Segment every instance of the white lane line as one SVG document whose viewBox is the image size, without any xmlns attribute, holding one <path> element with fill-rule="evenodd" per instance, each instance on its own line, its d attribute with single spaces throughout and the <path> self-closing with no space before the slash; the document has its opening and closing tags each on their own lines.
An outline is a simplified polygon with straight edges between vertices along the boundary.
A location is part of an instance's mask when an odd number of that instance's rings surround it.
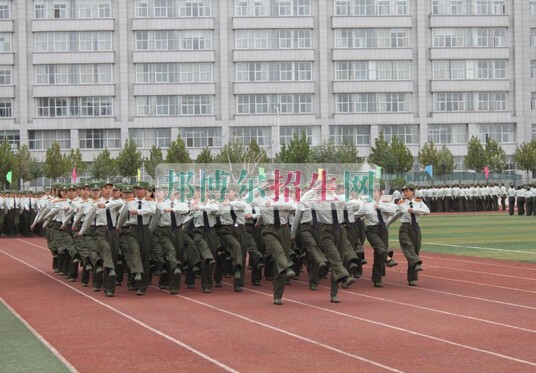
<svg viewBox="0 0 536 373">
<path fill-rule="evenodd" d="M 518 253 L 525 254 L 536 255 L 536 250 L 535 252 L 531 251 L 511 250 L 505 249 L 491 248 L 472 246 L 465 245 L 445 244 L 439 243 L 423 242 L 422 245 L 441 246 L 448 247 L 461 248 L 465 248 L 477 250 L 492 251 Z"/>
<path fill-rule="evenodd" d="M 101 301 L 94 298 L 54 277 L 34 266 L 0 249 L 2 253 L 42 274 L 56 282 L 72 290 L 90 300 L 122 316 L 144 328 L 156 334 L 181 347 L 186 349 L 204 359 L 210 362 L 226 371 L 237 373 L 239 372 L 221 362 L 186 344 L 160 331 L 125 313 Z"/>
<path fill-rule="evenodd" d="M 508 275 L 501 274 L 489 272 L 484 272 L 465 269 L 461 268 L 453 267 L 448 267 L 435 265 L 433 266 L 427 266 L 427 268 L 435 268 L 439 269 L 452 270 L 464 272 L 478 274 L 487 275 L 495 277 L 511 278 L 514 279 L 532 281 L 536 281 L 536 278 L 531 278 L 523 277 Z"/>
<path fill-rule="evenodd" d="M 534 268 L 525 266 L 518 266 L 506 265 L 494 263 L 488 263 L 484 261 L 475 261 L 449 258 L 431 255 L 425 255 L 420 255 L 421 258 L 426 259 L 442 261 L 448 261 L 461 263 L 472 264 L 482 266 L 487 266 L 503 268 L 520 270 L 521 271 L 525 270 L 530 271 L 536 271 L 536 265 Z M 521 263 L 529 264 L 531 263 L 522 262 Z M 486 257 L 481 259 L 486 260 Z M 499 259 L 492 259 L 495 260 L 501 260 Z M 450 255 L 448 254 L 442 254 L 445 255 Z"/>
<path fill-rule="evenodd" d="M 425 288 L 423 287 L 413 287 L 411 291 L 425 291 L 447 295 L 455 297 L 465 298 L 468 299 L 475 300 L 497 304 L 519 308 L 527 309 L 536 311 L 536 307 L 529 306 L 513 303 L 495 300 L 493 299 L 477 297 L 465 295 L 457 293 L 453 293 L 439 290 Z M 407 285 L 403 285 L 399 283 L 389 282 L 385 281 L 384 283 L 396 286 L 409 288 Z"/>
<path fill-rule="evenodd" d="M 298 339 L 343 355 L 384 369 L 393 372 L 402 372 L 402 371 L 368 359 L 361 356 L 350 353 L 303 336 L 279 328 L 269 324 L 264 323 L 236 313 L 219 308 L 207 303 L 191 298 L 178 294 L 176 297 L 192 302 L 205 307 L 240 319 L 281 333 Z M 150 285 L 155 289 L 167 293 L 167 291 L 160 289 L 154 285 Z M 231 286 L 233 285 L 223 282 L 221 283 L 223 284 Z M 266 295 L 262 291 L 261 294 Z"/>
<path fill-rule="evenodd" d="M 403 302 L 397 301 L 390 299 L 373 296 L 360 293 L 357 293 L 345 290 L 339 290 L 339 291 L 353 296 L 362 297 L 366 298 L 395 304 L 418 309 L 431 312 L 438 313 L 450 316 L 476 321 L 493 325 L 501 327 L 509 328 L 522 331 L 536 334 L 536 330 L 525 328 L 484 319 L 479 318 L 471 316 L 442 310 L 428 307 L 420 306 L 414 304 Z M 323 285 L 319 285 L 319 287 L 329 290 L 331 288 Z M 295 281 L 304 285 L 308 285 L 308 283 L 301 281 Z"/>
<path fill-rule="evenodd" d="M 78 373 L 78 370 L 66 359 L 41 335 L 17 312 L 0 296 L 0 302 L 21 322 L 33 335 L 51 351 L 53 355 L 57 358 L 66 366 L 69 371 L 74 373 Z"/>
<path fill-rule="evenodd" d="M 510 287 L 495 285 L 465 280 L 455 279 L 438 276 L 431 275 L 419 274 L 419 277 L 431 278 L 449 281 L 464 283 L 473 285 L 477 285 L 494 288 L 507 290 L 520 292 L 525 293 L 536 294 L 536 291 L 527 290 Z M 406 274 L 406 272 L 399 271 L 395 270 L 391 270 L 392 273 Z"/>
<path fill-rule="evenodd" d="M 407 333 L 413 335 L 443 343 L 454 346 L 504 359 L 536 367 L 536 363 L 520 359 L 510 356 L 479 348 L 466 345 L 456 342 L 433 336 L 398 327 L 380 322 L 363 318 L 326 308 L 317 306 L 288 298 L 284 300 L 304 306 L 334 314 L 348 318 L 395 330 L 403 333 Z M 257 290 L 249 289 L 245 289 L 245 290 L 267 296 L 272 296 L 272 294 L 268 294 Z"/>
</svg>

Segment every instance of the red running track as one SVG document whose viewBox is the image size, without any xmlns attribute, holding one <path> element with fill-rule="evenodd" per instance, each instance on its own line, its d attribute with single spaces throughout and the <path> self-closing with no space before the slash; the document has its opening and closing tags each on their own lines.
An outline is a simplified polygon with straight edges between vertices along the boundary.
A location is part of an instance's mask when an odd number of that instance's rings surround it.
<svg viewBox="0 0 536 373">
<path fill-rule="evenodd" d="M 125 372 L 183 371 L 212 372 L 226 371 L 255 372 L 291 371 L 296 372 L 414 371 L 457 372 L 475 371 L 498 372 L 536 372 L 536 265 L 425 253 L 423 257 L 425 269 L 420 276 L 419 287 L 411 288 L 406 285 L 405 264 L 388 270 L 384 289 L 374 288 L 369 280 L 371 265 L 366 265 L 364 277 L 349 289 L 340 291 L 341 304 L 330 304 L 328 284 L 325 279 L 319 291 L 308 290 L 306 273 L 286 288 L 283 307 L 272 305 L 271 283 L 264 281 L 261 288 L 246 285 L 245 293 L 235 293 L 230 283 L 210 294 L 203 294 L 199 289 L 182 289 L 177 297 L 152 286 L 144 297 L 138 297 L 124 287 L 118 287 L 115 298 L 107 298 L 55 274 L 50 268 L 51 258 L 43 239 L 1 239 L 0 244 L 0 296 L 80 372 L 110 371 Z"/>
</svg>

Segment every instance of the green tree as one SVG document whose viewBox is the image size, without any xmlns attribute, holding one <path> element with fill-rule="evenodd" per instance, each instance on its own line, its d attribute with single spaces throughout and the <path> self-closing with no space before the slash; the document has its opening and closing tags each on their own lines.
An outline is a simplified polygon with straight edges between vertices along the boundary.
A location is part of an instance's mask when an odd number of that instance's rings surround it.
<svg viewBox="0 0 536 373">
<path fill-rule="evenodd" d="M 473 170 L 477 172 L 482 172 L 487 162 L 485 149 L 480 142 L 476 136 L 472 136 L 468 144 L 468 153 L 465 159 L 465 165 L 467 169 Z"/>
<path fill-rule="evenodd" d="M 18 178 L 22 179 L 23 183 L 27 181 L 33 180 L 30 170 L 30 164 L 32 161 L 32 156 L 27 145 L 23 143 L 20 147 L 15 157 L 16 163 L 15 161 L 17 173 L 16 173 Z"/>
<path fill-rule="evenodd" d="M 153 145 L 150 151 L 149 155 L 144 161 L 144 166 L 147 173 L 154 179 L 156 179 L 156 169 L 158 165 L 164 162 L 163 155 L 161 148 Z"/>
<path fill-rule="evenodd" d="M 214 157 L 215 162 L 218 163 L 234 164 L 243 162 L 246 150 L 242 143 L 239 139 L 232 139 L 229 143 L 225 144 L 221 151 L 218 155 Z"/>
<path fill-rule="evenodd" d="M 0 186 L 6 187 L 6 176 L 9 171 L 13 171 L 15 164 L 14 155 L 11 148 L 11 144 L 6 140 L 0 141 Z M 12 175 L 12 181 L 16 180 Z"/>
<path fill-rule="evenodd" d="M 82 160 L 82 156 L 81 152 L 79 148 L 75 149 L 71 149 L 69 153 L 66 157 L 67 169 L 67 175 L 65 176 L 70 176 L 74 167 L 76 166 L 76 171 L 78 176 L 79 175 L 85 172 L 87 168 L 87 164 Z"/>
<path fill-rule="evenodd" d="M 368 162 L 374 165 L 379 166 L 386 172 L 387 172 L 387 168 L 394 169 L 390 164 L 388 168 L 387 166 L 387 163 L 393 163 L 392 158 L 390 155 L 390 148 L 388 143 L 384 137 L 383 132 L 380 132 L 380 136 L 375 139 L 375 143 L 373 147 L 371 147 L 371 151 L 368 157 Z M 394 172 L 392 171 L 387 173 L 392 173 Z"/>
<path fill-rule="evenodd" d="M 441 149 L 438 153 L 437 159 L 437 163 L 434 169 L 435 173 L 438 177 L 447 175 L 452 173 L 455 169 L 456 165 L 454 157 L 451 151 L 444 144 Z"/>
<path fill-rule="evenodd" d="M 110 180 L 110 178 L 117 175 L 117 164 L 116 160 L 112 158 L 109 149 L 105 149 L 100 152 L 94 160 L 92 171 L 92 175 L 94 179 L 99 180 Z"/>
<path fill-rule="evenodd" d="M 310 153 L 309 162 L 316 163 L 358 163 L 363 161 L 358 155 L 358 152 L 356 147 L 350 143 L 347 143 L 336 145 L 330 142 L 325 142 L 321 145 L 313 148 Z"/>
<path fill-rule="evenodd" d="M 192 160 L 184 142 L 180 135 L 179 135 L 175 141 L 171 142 L 167 152 L 166 159 L 166 163 L 191 163 Z"/>
<path fill-rule="evenodd" d="M 28 167 L 29 177 L 28 181 L 31 181 L 43 176 L 44 172 L 44 164 L 34 157 L 33 156 L 29 163 Z"/>
<path fill-rule="evenodd" d="M 514 161 L 519 168 L 526 171 L 526 177 L 528 181 L 529 176 L 529 172 L 536 172 L 536 139 L 534 139 L 529 143 L 522 143 L 520 146 L 516 147 L 513 157 Z"/>
<path fill-rule="evenodd" d="M 398 137 L 394 136 L 392 139 L 389 149 L 392 157 L 394 158 L 394 172 L 398 176 L 411 170 L 414 162 L 414 158 L 411 152 L 407 147 Z"/>
<path fill-rule="evenodd" d="M 200 152 L 196 159 L 196 163 L 199 164 L 208 163 L 212 163 L 214 160 L 211 152 L 209 148 L 207 147 Z"/>
<path fill-rule="evenodd" d="M 62 155 L 58 141 L 54 141 L 50 147 L 46 152 L 44 163 L 44 173 L 46 177 L 55 180 L 60 177 L 66 174 L 68 170 L 68 166 L 66 162 L 66 158 Z"/>
<path fill-rule="evenodd" d="M 488 137 L 488 139 L 485 146 L 485 150 L 487 162 L 488 167 L 493 171 L 501 173 L 506 169 L 507 165 L 506 153 L 498 143 L 497 141 L 493 139 Z"/>
<path fill-rule="evenodd" d="M 301 133 L 300 137 L 296 132 L 287 147 L 286 145 L 281 146 L 281 150 L 277 158 L 281 161 L 287 163 L 305 163 L 308 161 L 311 150 L 307 138 L 305 131 Z"/>
<path fill-rule="evenodd" d="M 128 177 L 136 176 L 138 173 L 138 169 L 140 169 L 142 165 L 143 161 L 141 153 L 137 149 L 137 145 L 133 139 L 129 138 L 125 143 L 124 147 L 120 152 L 117 158 L 117 168 L 120 175 Z"/>
<path fill-rule="evenodd" d="M 246 159 L 251 163 L 264 163 L 268 161 L 268 157 L 265 149 L 262 149 L 258 144 L 255 139 L 252 139 L 249 144 L 247 148 L 246 155 Z"/>
<path fill-rule="evenodd" d="M 428 165 L 432 165 L 434 169 L 437 168 L 438 160 L 438 151 L 434 143 L 430 141 L 425 143 L 421 149 L 418 154 L 419 163 L 423 169 Z"/>
</svg>

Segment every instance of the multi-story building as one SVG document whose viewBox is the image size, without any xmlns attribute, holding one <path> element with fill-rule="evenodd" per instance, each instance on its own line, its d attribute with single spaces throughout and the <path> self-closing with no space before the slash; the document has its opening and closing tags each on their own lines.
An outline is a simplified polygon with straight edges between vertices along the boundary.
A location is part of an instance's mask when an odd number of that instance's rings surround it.
<svg viewBox="0 0 536 373">
<path fill-rule="evenodd" d="M 15 145 L 26 143 L 38 158 L 42 158 L 52 141 L 58 141 L 62 149 L 80 148 L 88 162 L 106 147 L 115 155 L 130 136 L 146 154 L 154 144 L 164 149 L 180 134 L 194 158 L 201 149 L 209 146 L 215 153 L 232 138 L 241 138 L 246 145 L 252 138 L 272 153 L 304 130 L 311 144 L 353 142 L 362 156 L 368 155 L 376 137 L 382 132 L 388 140 L 397 135 L 416 155 L 426 141 L 450 147 L 461 171 L 469 140 L 473 134 L 483 141 L 488 136 L 498 141 L 510 158 L 519 144 L 536 137 L 536 0 L 227 0 L 0 0 L 0 131 Z"/>
</svg>

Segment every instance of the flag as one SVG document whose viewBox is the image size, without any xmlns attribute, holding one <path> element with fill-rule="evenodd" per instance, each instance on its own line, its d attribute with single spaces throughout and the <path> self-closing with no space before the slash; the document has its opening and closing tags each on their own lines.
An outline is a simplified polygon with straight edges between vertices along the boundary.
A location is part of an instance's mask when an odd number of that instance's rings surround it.
<svg viewBox="0 0 536 373">
<path fill-rule="evenodd" d="M 11 185 L 12 181 L 12 171 L 8 171 L 6 175 L 6 179 Z"/>
<path fill-rule="evenodd" d="M 381 178 L 382 172 L 382 167 L 378 166 L 376 166 L 376 172 L 375 174 L 376 178 Z"/>
<path fill-rule="evenodd" d="M 141 181 L 141 170 L 142 169 L 138 168 L 137 175 L 137 181 Z"/>
<path fill-rule="evenodd" d="M 485 178 L 488 179 L 489 173 L 489 167 L 487 166 L 484 167 Z"/>
<path fill-rule="evenodd" d="M 76 164 L 73 168 L 71 177 L 73 185 L 74 183 L 75 185 L 77 178 Z"/>
<path fill-rule="evenodd" d="M 426 173 L 432 178 L 433 178 L 433 165 L 426 165 L 425 170 Z"/>
</svg>

